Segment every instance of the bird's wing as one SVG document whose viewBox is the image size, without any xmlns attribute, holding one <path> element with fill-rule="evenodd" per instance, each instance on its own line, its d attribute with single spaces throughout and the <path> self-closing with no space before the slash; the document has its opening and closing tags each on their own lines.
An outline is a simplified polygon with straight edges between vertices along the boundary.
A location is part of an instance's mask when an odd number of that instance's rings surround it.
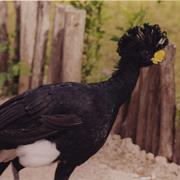
<svg viewBox="0 0 180 180">
<path fill-rule="evenodd" d="M 74 114 L 66 115 L 67 114 L 63 114 L 61 115 L 55 115 L 51 116 L 47 115 L 43 115 L 42 122 L 45 126 L 55 130 L 68 129 L 75 127 L 82 124 L 81 118 Z"/>
<path fill-rule="evenodd" d="M 45 116 L 47 115 L 42 116 L 41 120 L 42 124 L 41 123 L 38 127 L 29 129 L 20 129 L 4 130 L 0 131 L 0 149 L 7 148 L 12 148 L 18 146 L 18 145 L 29 144 L 41 139 L 48 138 L 54 135 L 56 135 L 62 132 L 73 129 L 82 125 L 82 123 L 81 118 L 74 114 L 68 115 L 63 114 L 65 115 L 61 115 Z"/>
<path fill-rule="evenodd" d="M 42 114 L 50 114 L 55 102 L 55 101 L 51 92 L 51 88 L 49 87 L 44 87 L 34 90 L 28 91 L 25 93 L 16 97 L 11 99 L 0 106 L 0 130 L 2 130 L 14 128 L 23 127 L 23 126 L 28 127 L 34 123 L 35 126 L 36 124 L 36 120 L 40 118 Z"/>
</svg>

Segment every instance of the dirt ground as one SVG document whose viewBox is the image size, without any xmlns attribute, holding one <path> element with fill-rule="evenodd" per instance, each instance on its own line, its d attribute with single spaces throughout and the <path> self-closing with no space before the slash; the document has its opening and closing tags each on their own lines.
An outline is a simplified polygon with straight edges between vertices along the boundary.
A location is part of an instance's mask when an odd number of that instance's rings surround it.
<svg viewBox="0 0 180 180">
<path fill-rule="evenodd" d="M 115 135 L 111 135 L 106 143 L 102 149 L 94 156 L 90 159 L 84 164 L 77 168 L 71 176 L 70 180 L 180 180 L 180 167 L 173 163 L 167 163 L 166 159 L 162 157 L 157 157 L 155 158 L 153 154 L 149 153 L 148 154 L 140 150 L 139 146 L 133 144 L 129 138 L 121 140 L 119 136 Z M 27 168 L 21 171 L 20 176 L 22 180 L 53 180 L 54 172 L 56 164 L 46 167 L 39 168 L 33 169 Z M 3 175 L 0 180 L 13 180 L 10 167 Z"/>
</svg>

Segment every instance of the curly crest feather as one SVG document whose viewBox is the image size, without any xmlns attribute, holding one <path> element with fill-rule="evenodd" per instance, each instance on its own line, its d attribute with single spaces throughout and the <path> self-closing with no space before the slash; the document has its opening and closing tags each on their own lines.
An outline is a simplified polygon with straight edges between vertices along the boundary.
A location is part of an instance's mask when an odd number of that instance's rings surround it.
<svg viewBox="0 0 180 180">
<path fill-rule="evenodd" d="M 145 49 L 149 49 L 155 52 L 160 49 L 163 49 L 168 43 L 167 33 L 164 31 L 162 32 L 159 26 L 160 25 L 154 24 L 156 25 L 150 25 L 146 23 L 142 26 L 137 26 L 128 30 L 126 34 L 123 35 L 120 39 L 118 43 L 118 49 L 117 51 L 121 57 L 129 55 L 127 54 L 130 53 L 137 52 L 137 51 Z"/>
</svg>

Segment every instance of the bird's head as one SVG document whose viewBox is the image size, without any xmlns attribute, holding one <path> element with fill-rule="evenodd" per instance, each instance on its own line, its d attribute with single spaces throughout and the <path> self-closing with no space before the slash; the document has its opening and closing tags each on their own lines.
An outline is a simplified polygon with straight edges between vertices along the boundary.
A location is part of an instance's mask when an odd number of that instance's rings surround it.
<svg viewBox="0 0 180 180">
<path fill-rule="evenodd" d="M 148 66 L 154 64 L 158 64 L 158 63 L 163 61 L 165 57 L 165 52 L 164 48 L 168 45 L 168 40 L 167 35 L 165 31 L 161 31 L 161 30 L 158 24 L 153 25 L 145 24 L 142 26 L 137 26 L 128 30 L 120 39 L 118 43 L 118 50 L 117 50 L 120 56 L 125 60 L 132 61 L 139 64 L 139 66 Z"/>
</svg>

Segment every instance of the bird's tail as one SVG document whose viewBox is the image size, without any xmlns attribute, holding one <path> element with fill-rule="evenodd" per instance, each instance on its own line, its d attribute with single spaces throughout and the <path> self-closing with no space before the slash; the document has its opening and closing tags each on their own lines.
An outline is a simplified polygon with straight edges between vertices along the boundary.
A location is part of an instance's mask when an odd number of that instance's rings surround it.
<svg viewBox="0 0 180 180">
<path fill-rule="evenodd" d="M 4 130 L 0 131 L 0 149 L 11 149 L 16 147 L 19 145 L 24 145 L 29 144 L 41 139 L 46 139 L 44 138 L 50 137 L 57 134 L 58 132 L 57 130 L 53 130 L 43 126 L 39 128 L 30 129 L 26 130 L 22 129 L 17 130 Z"/>
</svg>

